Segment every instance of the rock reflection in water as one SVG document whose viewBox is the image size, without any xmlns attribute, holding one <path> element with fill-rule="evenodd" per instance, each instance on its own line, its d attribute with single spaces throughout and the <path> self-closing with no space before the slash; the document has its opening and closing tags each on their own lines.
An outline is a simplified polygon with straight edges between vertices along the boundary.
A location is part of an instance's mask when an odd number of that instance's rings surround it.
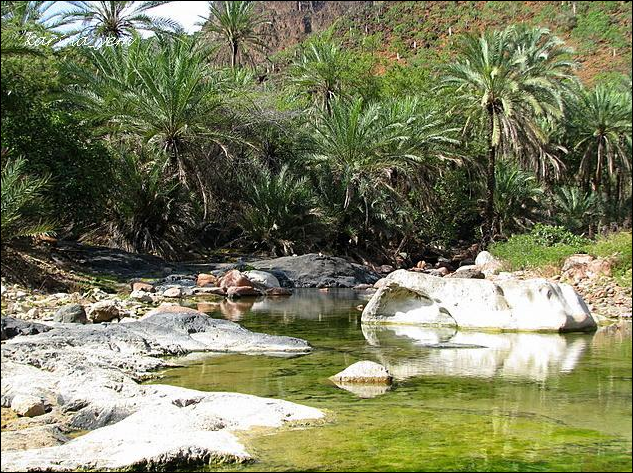
<svg viewBox="0 0 633 473">
<path fill-rule="evenodd" d="M 438 328 L 411 326 L 379 326 L 362 324 L 362 332 L 369 344 L 377 348 L 378 361 L 384 364 L 397 381 L 417 376 L 455 376 L 489 378 L 499 377 L 528 379 L 536 381 L 545 381 L 551 374 L 572 371 L 578 362 L 590 341 L 591 335 L 574 335 L 523 333 L 489 333 L 462 331 L 449 328 Z M 404 348 L 405 356 L 394 356 L 393 345 Z"/>
<path fill-rule="evenodd" d="M 281 316 L 285 319 L 291 320 L 297 319 L 312 319 L 319 320 L 325 317 L 339 317 L 341 311 L 348 311 L 359 312 L 355 309 L 361 301 L 367 300 L 368 294 L 348 289 L 329 289 L 326 293 L 312 289 L 294 289 L 294 294 L 289 297 L 275 298 L 269 297 L 256 301 L 250 310 L 255 313 L 264 313 L 274 316 Z"/>
<path fill-rule="evenodd" d="M 372 398 L 386 393 L 390 389 L 390 385 L 378 384 L 365 384 L 342 382 L 336 381 L 332 381 L 336 386 L 340 388 L 348 391 L 352 393 L 361 398 Z"/>
</svg>

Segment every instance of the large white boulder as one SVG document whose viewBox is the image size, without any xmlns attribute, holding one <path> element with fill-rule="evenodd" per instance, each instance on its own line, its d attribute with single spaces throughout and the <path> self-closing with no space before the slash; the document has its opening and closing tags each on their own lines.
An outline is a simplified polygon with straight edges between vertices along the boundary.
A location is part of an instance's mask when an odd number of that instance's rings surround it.
<svg viewBox="0 0 633 473">
<path fill-rule="evenodd" d="M 455 326 L 465 328 L 482 328 L 502 330 L 541 331 L 582 331 L 595 330 L 597 326 L 585 303 L 570 285 L 550 282 L 544 279 L 492 281 L 479 279 L 439 278 L 420 273 L 398 270 L 387 276 L 387 283 L 375 293 L 363 311 L 362 321 L 368 323 L 390 323 Z"/>
</svg>

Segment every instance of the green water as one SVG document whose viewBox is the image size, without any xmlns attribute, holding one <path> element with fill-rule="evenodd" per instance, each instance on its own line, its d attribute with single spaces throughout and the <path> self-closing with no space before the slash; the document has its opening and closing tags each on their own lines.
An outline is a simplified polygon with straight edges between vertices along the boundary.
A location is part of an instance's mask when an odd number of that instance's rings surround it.
<svg viewBox="0 0 633 473">
<path fill-rule="evenodd" d="M 257 464 L 221 466 L 224 471 L 631 471 L 631 325 L 590 334 L 496 334 L 402 327 L 372 329 L 361 326 L 357 305 L 363 303 L 353 291 L 298 291 L 292 298 L 204 307 L 212 316 L 230 318 L 251 330 L 306 338 L 314 347 L 313 354 L 291 358 L 237 355 L 213 355 L 187 361 L 187 366 L 167 371 L 159 382 L 210 391 L 232 391 L 284 399 L 323 409 L 330 413 L 326 424 L 308 428 L 290 428 L 241 436 L 258 460 Z M 367 399 L 332 385 L 327 378 L 354 362 L 366 359 L 383 363 L 396 378 L 391 390 Z"/>
</svg>

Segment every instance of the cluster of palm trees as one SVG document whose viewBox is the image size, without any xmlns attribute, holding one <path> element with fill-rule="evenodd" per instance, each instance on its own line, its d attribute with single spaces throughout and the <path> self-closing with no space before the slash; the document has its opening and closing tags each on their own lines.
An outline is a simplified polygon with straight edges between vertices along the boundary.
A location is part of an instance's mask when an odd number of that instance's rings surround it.
<svg viewBox="0 0 633 473">
<path fill-rule="evenodd" d="M 200 33 L 188 36 L 172 21 L 151 15 L 151 9 L 165 2 L 114 2 L 72 2 L 69 9 L 49 15 L 51 2 L 3 2 L 3 30 L 29 26 L 56 31 L 65 24 L 65 37 L 132 37 L 129 43 L 101 49 L 85 48 L 59 62 L 64 84 L 63 101 L 113 150 L 111 158 L 122 190 L 107 207 L 107 226 L 97 226 L 91 237 L 106 234 L 128 249 L 161 253 L 177 253 L 188 235 L 213 230 L 215 244 L 236 244 L 288 254 L 311 246 L 393 257 L 429 234 L 422 226 L 445 206 L 474 207 L 478 226 L 465 233 L 486 243 L 501 235 L 524 228 L 536 220 L 558 220 L 580 233 L 601 221 L 621 219 L 631 200 L 631 84 L 584 86 L 576 78 L 572 51 L 546 29 L 517 26 L 462 38 L 452 63 L 435 68 L 434 82 L 426 89 L 391 96 L 370 64 L 360 62 L 329 34 L 315 37 L 300 46 L 291 62 L 268 82 L 258 83 L 250 52 L 264 49 L 266 20 L 258 15 L 255 1 L 212 2 Z M 451 197 L 460 201 L 448 203 L 438 190 L 444 180 L 457 175 L 468 175 L 468 193 Z M 617 204 L 609 215 L 599 203 Z M 155 32 L 151 38 L 141 38 L 139 31 Z"/>
</svg>

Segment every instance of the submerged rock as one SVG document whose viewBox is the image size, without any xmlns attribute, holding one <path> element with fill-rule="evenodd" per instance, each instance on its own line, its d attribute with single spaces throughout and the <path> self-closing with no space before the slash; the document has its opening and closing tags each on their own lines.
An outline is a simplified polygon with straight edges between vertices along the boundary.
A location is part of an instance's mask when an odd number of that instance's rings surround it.
<svg viewBox="0 0 633 473">
<path fill-rule="evenodd" d="M 399 269 L 387 277 L 386 282 L 374 295 L 363 311 L 362 321 L 368 323 L 438 324 L 468 328 L 487 328 L 505 330 L 563 331 L 584 331 L 596 329 L 596 323 L 583 300 L 570 285 L 550 282 L 544 279 L 491 281 L 478 279 L 440 278 Z"/>
</svg>

